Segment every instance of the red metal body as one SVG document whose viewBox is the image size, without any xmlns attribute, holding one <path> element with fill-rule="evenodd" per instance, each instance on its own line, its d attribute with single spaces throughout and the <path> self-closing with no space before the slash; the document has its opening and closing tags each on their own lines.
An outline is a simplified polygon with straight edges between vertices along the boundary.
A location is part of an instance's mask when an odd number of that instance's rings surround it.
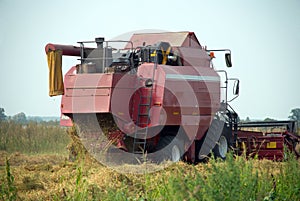
<svg viewBox="0 0 300 201">
<path fill-rule="evenodd" d="M 174 66 L 149 63 L 144 63 L 139 66 L 136 74 L 131 75 L 98 73 L 82 74 L 76 73 L 76 67 L 72 67 L 66 74 L 64 79 L 65 93 L 62 97 L 61 110 L 64 117 L 73 114 L 108 113 L 113 113 L 117 122 L 118 126 L 122 131 L 126 131 L 128 135 L 132 134 L 135 130 L 129 128 L 131 122 L 136 122 L 138 116 L 136 103 L 140 101 L 138 96 L 135 92 L 137 85 L 144 85 L 138 78 L 150 78 L 154 77 L 154 84 L 152 93 L 152 104 L 150 116 L 149 129 L 153 128 L 149 135 L 152 137 L 156 136 L 160 129 L 154 128 L 165 126 L 182 126 L 188 139 L 192 140 L 200 140 L 205 134 L 208 129 L 212 119 L 220 106 L 220 77 L 210 66 L 210 58 L 201 46 L 193 32 L 180 32 L 178 33 L 140 34 L 136 34 L 129 40 L 133 42 L 133 48 L 144 45 L 142 43 L 152 45 L 160 41 L 167 41 L 181 56 L 181 61 L 184 66 Z M 73 46 L 47 44 L 46 51 L 59 49 L 63 51 L 63 55 L 80 56 L 80 48 Z M 65 126 L 71 126 L 70 121 L 62 119 L 61 124 Z M 132 48 L 129 42 L 125 49 Z M 125 104 L 120 104 L 120 100 L 124 100 Z M 133 113 L 129 108 L 135 108 Z M 196 150 L 190 150 L 192 154 Z M 188 156 L 193 159 L 196 157 Z"/>
<path fill-rule="evenodd" d="M 182 125 L 190 139 L 194 139 L 196 134 L 196 139 L 201 139 L 207 130 L 214 115 L 220 106 L 220 80 L 218 74 L 212 69 L 208 67 L 197 67 L 197 72 L 194 66 L 176 67 L 172 67 L 159 65 L 155 71 L 155 80 L 157 84 L 154 86 L 153 103 L 151 118 L 151 127 L 163 125 Z M 137 75 L 128 76 L 122 80 L 122 84 L 119 83 L 122 87 L 115 88 L 115 86 L 122 77 L 122 74 L 75 74 L 76 68 L 74 67 L 65 75 L 65 93 L 62 97 L 61 109 L 62 114 L 85 113 L 109 113 L 113 112 L 118 118 L 128 121 L 130 105 L 126 105 L 118 104 L 120 100 L 128 100 L 131 94 L 134 94 L 137 77 L 150 77 L 154 64 L 148 63 L 140 66 Z M 166 112 L 167 119 L 159 119 L 162 109 Z M 208 80 L 199 81 L 200 77 Z M 117 125 L 122 128 L 127 125 L 121 125 Z M 190 97 L 195 95 L 195 100 Z M 185 79 L 190 77 L 190 81 Z M 136 118 L 136 113 L 132 116 Z M 112 100 L 112 93 L 114 95 Z M 71 125 L 69 123 L 65 126 Z"/>
</svg>

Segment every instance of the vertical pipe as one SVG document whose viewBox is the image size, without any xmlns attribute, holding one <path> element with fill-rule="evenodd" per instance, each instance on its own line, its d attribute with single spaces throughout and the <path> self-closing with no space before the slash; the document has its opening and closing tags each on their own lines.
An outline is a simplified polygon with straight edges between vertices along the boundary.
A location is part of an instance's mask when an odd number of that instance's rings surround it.
<svg viewBox="0 0 300 201">
<path fill-rule="evenodd" d="M 83 64 L 84 52 L 84 44 L 82 42 L 78 42 L 80 43 L 80 50 L 81 62 L 81 66 Z"/>
</svg>

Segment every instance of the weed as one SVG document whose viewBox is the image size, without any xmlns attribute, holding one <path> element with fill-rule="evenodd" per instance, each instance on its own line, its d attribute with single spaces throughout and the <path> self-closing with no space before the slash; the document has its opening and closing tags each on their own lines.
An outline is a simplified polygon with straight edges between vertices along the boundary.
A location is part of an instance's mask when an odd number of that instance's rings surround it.
<svg viewBox="0 0 300 201">
<path fill-rule="evenodd" d="M 286 152 L 286 161 L 281 164 L 280 172 L 276 177 L 276 193 L 278 200 L 299 200 L 300 196 L 300 165 L 296 158 L 294 154 L 290 152 Z"/>
<path fill-rule="evenodd" d="M 5 183 L 4 181 L 1 185 L 0 193 L 2 201 L 3 200 L 7 200 L 12 201 L 17 199 L 17 189 L 15 185 L 14 184 L 14 177 L 11 172 L 9 160 L 10 159 L 6 158 L 6 174 Z"/>
</svg>

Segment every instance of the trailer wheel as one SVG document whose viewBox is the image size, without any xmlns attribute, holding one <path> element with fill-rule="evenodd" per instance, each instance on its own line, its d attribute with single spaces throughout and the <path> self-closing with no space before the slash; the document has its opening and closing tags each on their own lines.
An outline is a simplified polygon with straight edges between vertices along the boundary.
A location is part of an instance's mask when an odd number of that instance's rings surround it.
<svg viewBox="0 0 300 201">
<path fill-rule="evenodd" d="M 226 157 L 226 155 L 228 151 L 228 143 L 227 138 L 223 135 L 222 134 L 218 141 L 216 145 L 213 150 L 213 154 L 214 152 L 215 157 L 220 158 L 224 160 Z"/>
<path fill-rule="evenodd" d="M 160 151 L 162 151 L 161 157 L 159 161 L 169 160 L 173 162 L 177 162 L 182 159 L 183 153 L 183 145 L 178 139 L 173 136 L 166 136 L 162 137 L 157 146 L 157 150 Z"/>
</svg>

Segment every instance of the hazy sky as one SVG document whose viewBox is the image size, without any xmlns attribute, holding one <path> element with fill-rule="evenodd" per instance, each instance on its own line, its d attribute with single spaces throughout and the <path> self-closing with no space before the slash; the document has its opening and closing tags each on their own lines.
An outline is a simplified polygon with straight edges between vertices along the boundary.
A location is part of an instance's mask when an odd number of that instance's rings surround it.
<svg viewBox="0 0 300 201">
<path fill-rule="evenodd" d="M 300 0 L 264 0 L 240 1 L 236 0 L 216 1 L 201 0 L 187 1 L 178 0 L 166 1 L 159 0 L 143 1 L 132 0 L 124 1 L 91 1 L 87 0 L 83 1 L 68 0 L 34 1 L 0 0 L 0 56 L 1 62 L 0 85 L 0 107 L 5 108 L 6 114 L 10 116 L 23 111 L 26 115 L 59 116 L 60 97 L 52 98 L 48 97 L 48 69 L 44 47 L 48 42 L 75 45 L 77 41 L 88 40 L 94 40 L 95 37 L 104 36 L 109 39 L 130 31 L 145 29 L 160 29 L 172 31 L 191 31 L 195 32 L 201 44 L 206 45 L 210 48 L 230 48 L 232 52 L 233 68 L 227 70 L 232 77 L 237 77 L 241 80 L 240 95 L 232 104 L 242 118 L 249 117 L 253 119 L 269 117 L 279 119 L 286 119 L 292 108 L 300 107 L 300 92 L 299 88 L 300 72 L 299 58 L 300 34 Z M 63 59 L 63 70 L 67 71 L 74 63 L 75 59 Z"/>
</svg>

